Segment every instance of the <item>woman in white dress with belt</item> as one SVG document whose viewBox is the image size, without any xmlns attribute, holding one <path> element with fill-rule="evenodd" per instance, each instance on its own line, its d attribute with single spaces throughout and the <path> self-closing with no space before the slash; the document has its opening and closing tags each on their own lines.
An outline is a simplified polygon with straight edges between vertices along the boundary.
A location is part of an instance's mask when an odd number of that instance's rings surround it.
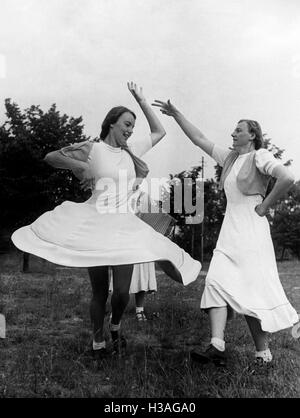
<svg viewBox="0 0 300 418">
<path fill-rule="evenodd" d="M 164 128 L 143 95 L 142 90 L 133 83 L 128 83 L 128 87 L 145 115 L 150 128 L 149 137 L 126 143 L 134 129 L 136 118 L 135 114 L 127 108 L 120 106 L 111 109 L 103 121 L 99 142 L 88 141 L 71 145 L 60 150 L 48 153 L 44 160 L 55 168 L 70 169 L 81 180 L 82 188 L 92 188 L 92 196 L 85 203 L 64 202 L 53 210 L 46 212 L 30 225 L 24 226 L 13 233 L 12 240 L 20 250 L 31 253 L 57 264 L 73 267 L 88 267 L 93 293 L 90 310 L 93 327 L 93 352 L 99 360 L 107 354 L 105 337 L 103 327 L 106 303 L 109 288 L 108 271 L 111 265 L 113 273 L 112 315 L 110 329 L 113 342 L 113 352 L 119 353 L 125 343 L 120 334 L 120 321 L 129 300 L 129 289 L 134 264 L 146 262 L 158 261 L 166 273 L 173 279 L 186 285 L 195 280 L 200 272 L 201 264 L 175 244 L 136 216 L 136 205 L 140 192 L 139 185 L 149 172 L 147 165 L 139 158 L 160 141 L 165 134 Z"/>
<path fill-rule="evenodd" d="M 245 316 L 256 347 L 255 357 L 257 362 L 267 363 L 272 360 L 272 355 L 268 346 L 267 333 L 272 333 L 292 326 L 298 322 L 298 315 L 287 299 L 279 278 L 270 230 L 266 215 L 271 205 L 288 190 L 295 180 L 289 170 L 277 161 L 271 153 L 263 148 L 263 138 L 260 126 L 255 120 L 240 120 L 231 136 L 233 139 L 232 150 L 222 148 L 210 141 L 169 102 L 155 101 L 154 105 L 159 107 L 162 113 L 173 117 L 192 142 L 204 151 L 223 167 L 219 188 L 224 188 L 227 199 L 226 213 L 210 265 L 200 306 L 209 314 L 211 333 L 211 344 L 204 353 L 196 349 L 191 352 L 191 358 L 201 363 L 212 362 L 217 365 L 226 365 L 226 356 L 224 335 L 227 318 L 234 311 Z M 269 195 L 265 196 L 270 175 L 278 180 Z"/>
</svg>

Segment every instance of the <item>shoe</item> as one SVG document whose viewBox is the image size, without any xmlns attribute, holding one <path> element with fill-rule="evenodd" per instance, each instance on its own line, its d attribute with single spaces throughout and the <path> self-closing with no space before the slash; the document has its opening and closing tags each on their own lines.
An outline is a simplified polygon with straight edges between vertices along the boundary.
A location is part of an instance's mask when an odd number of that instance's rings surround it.
<svg viewBox="0 0 300 418">
<path fill-rule="evenodd" d="M 254 365 L 259 366 L 268 366 L 272 364 L 272 360 L 266 360 L 261 357 L 257 357 L 254 361 Z"/>
<path fill-rule="evenodd" d="M 196 362 L 204 364 L 211 363 L 219 367 L 225 367 L 227 362 L 227 356 L 225 351 L 221 351 L 217 349 L 212 345 L 210 344 L 208 348 L 205 352 L 202 352 L 198 349 L 197 348 L 190 352 L 190 358 Z"/>
<path fill-rule="evenodd" d="M 147 319 L 146 315 L 144 311 L 140 311 L 142 312 L 136 312 L 136 320 L 139 322 L 143 322 L 147 321 Z"/>
<path fill-rule="evenodd" d="M 120 336 L 118 331 L 111 331 L 112 341 L 112 355 L 121 357 L 126 354 L 127 341 L 126 340 L 124 336 Z"/>
</svg>

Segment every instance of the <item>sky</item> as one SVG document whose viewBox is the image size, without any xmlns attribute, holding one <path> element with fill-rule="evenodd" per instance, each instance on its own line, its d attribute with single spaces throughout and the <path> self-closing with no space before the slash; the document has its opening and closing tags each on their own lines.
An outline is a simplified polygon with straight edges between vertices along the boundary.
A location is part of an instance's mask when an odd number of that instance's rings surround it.
<svg viewBox="0 0 300 418">
<path fill-rule="evenodd" d="M 138 140 L 149 133 L 148 125 L 136 102 L 127 89 L 126 81 L 133 81 L 142 87 L 148 101 L 171 99 L 175 106 L 211 140 L 227 148 L 231 145 L 231 134 L 238 120 L 243 118 L 259 120 L 263 130 L 274 144 L 285 150 L 283 160 L 293 159 L 292 169 L 298 181 L 300 177 L 300 1 L 295 0 L 59 0 L 1 0 L 0 33 L 0 124 L 5 120 L 4 100 L 9 97 L 23 109 L 35 104 L 46 111 L 55 102 L 60 112 L 76 117 L 83 116 L 85 134 L 94 138 L 99 134 L 102 121 L 110 108 L 117 105 L 126 105 L 138 115 L 134 136 Z M 204 155 L 204 177 L 209 178 L 214 176 L 213 160 L 192 144 L 172 118 L 163 115 L 154 107 L 167 132 L 166 137 L 144 157 L 150 168 L 150 177 L 165 177 L 200 164 Z"/>
</svg>

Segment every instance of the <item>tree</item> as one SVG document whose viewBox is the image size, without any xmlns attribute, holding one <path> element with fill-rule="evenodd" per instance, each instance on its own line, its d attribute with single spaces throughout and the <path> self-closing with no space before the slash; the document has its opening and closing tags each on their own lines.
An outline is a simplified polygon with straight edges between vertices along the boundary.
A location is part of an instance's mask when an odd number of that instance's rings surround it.
<svg viewBox="0 0 300 418">
<path fill-rule="evenodd" d="M 197 257 L 199 254 L 195 255 L 195 249 L 198 249 L 198 245 L 195 241 L 195 237 L 199 235 L 199 224 L 189 224 L 187 219 L 196 214 L 191 211 L 191 207 L 187 208 L 185 201 L 184 191 L 188 186 L 192 198 L 189 206 L 195 206 L 197 194 L 201 193 L 200 186 L 198 182 L 202 169 L 201 165 L 196 167 L 192 167 L 190 170 L 184 171 L 174 175 L 170 174 L 170 179 L 168 183 L 168 187 L 163 189 L 162 194 L 162 205 L 176 221 L 176 233 L 174 239 L 178 244 L 188 252 Z"/>
<path fill-rule="evenodd" d="M 78 181 L 73 181 L 73 176 L 70 171 L 60 170 L 55 170 L 46 164 L 43 159 L 48 152 L 61 148 L 71 143 L 83 141 L 88 139 L 83 132 L 82 117 L 75 118 L 59 113 L 54 103 L 47 112 L 43 112 L 39 106 L 32 106 L 24 111 L 20 110 L 19 106 L 10 99 L 5 99 L 5 106 L 7 119 L 0 129 L 0 182 L 1 186 L 0 197 L 2 204 L 0 208 L 1 223 L 0 228 L 1 232 L 9 234 L 18 227 L 30 223 L 44 212 L 51 209 L 65 200 L 83 201 L 88 197 L 88 193 L 82 191 L 79 186 Z"/>
<path fill-rule="evenodd" d="M 278 202 L 274 209 L 273 215 L 271 219 L 271 232 L 276 252 L 279 256 L 281 261 L 283 260 L 287 249 L 299 259 L 300 259 L 300 182 L 298 180 L 288 192 L 286 196 Z"/>
</svg>

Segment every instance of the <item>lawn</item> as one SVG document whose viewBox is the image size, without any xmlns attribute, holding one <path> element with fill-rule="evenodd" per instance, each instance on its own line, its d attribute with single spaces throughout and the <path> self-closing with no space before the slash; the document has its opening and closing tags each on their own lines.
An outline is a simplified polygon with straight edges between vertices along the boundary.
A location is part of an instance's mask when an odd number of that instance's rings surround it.
<svg viewBox="0 0 300 418">
<path fill-rule="evenodd" d="M 75 398 L 81 397 L 132 398 L 300 398 L 300 341 L 292 338 L 290 329 L 270 335 L 270 343 L 274 357 L 273 367 L 258 369 L 252 366 L 253 344 L 244 320 L 240 315 L 228 323 L 226 338 L 230 357 L 228 367 L 222 371 L 210 365 L 200 366 L 189 362 L 189 351 L 198 344 L 205 348 L 209 340 L 207 315 L 198 309 L 205 276 L 206 265 L 197 281 L 186 287 L 172 281 L 158 270 L 158 293 L 147 297 L 146 306 L 148 311 L 159 311 L 159 318 L 140 324 L 135 319 L 133 297 L 126 311 L 122 325 L 123 330 L 128 340 L 128 352 L 126 357 L 121 359 L 110 358 L 99 370 L 90 355 L 92 337 L 89 313 L 90 286 L 86 269 L 69 269 L 54 265 L 35 257 L 31 258 L 30 273 L 20 273 L 21 253 L 0 256 L 0 311 L 5 313 L 7 324 L 7 338 L 0 340 L 0 397 Z M 295 308 L 300 312 L 300 261 L 287 261 L 278 264 L 281 279 L 288 297 Z"/>
</svg>

